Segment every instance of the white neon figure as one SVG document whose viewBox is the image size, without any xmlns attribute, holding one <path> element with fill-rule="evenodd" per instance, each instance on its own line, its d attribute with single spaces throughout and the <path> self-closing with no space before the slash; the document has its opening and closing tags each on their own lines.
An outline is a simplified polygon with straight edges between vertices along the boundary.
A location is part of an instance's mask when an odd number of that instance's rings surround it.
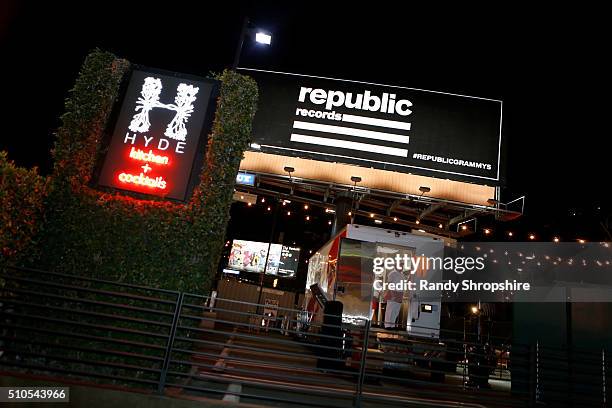
<svg viewBox="0 0 612 408">
<path fill-rule="evenodd" d="M 185 141 L 187 132 L 185 124 L 193 111 L 193 103 L 196 99 L 196 95 L 199 90 L 199 88 L 182 83 L 177 87 L 177 94 L 175 97 L 175 105 L 167 105 L 167 109 L 174 109 L 176 114 L 172 121 L 168 125 L 164 134 L 170 138 L 181 141 Z"/>
<path fill-rule="evenodd" d="M 140 111 L 140 113 L 135 114 L 129 126 L 129 130 L 140 133 L 149 131 L 150 127 L 149 113 L 154 107 L 158 107 L 160 105 L 159 98 L 162 88 L 161 80 L 157 78 L 146 77 L 141 92 L 141 97 L 139 97 L 136 103 L 137 105 L 135 109 L 136 112 Z"/>
<path fill-rule="evenodd" d="M 141 94 L 136 103 L 135 114 L 129 126 L 129 130 L 141 133 L 149 131 L 150 127 L 149 112 L 155 108 L 162 108 L 175 111 L 176 113 L 174 117 L 167 127 L 164 135 L 172 139 L 182 141 L 186 141 L 187 130 L 185 125 L 194 110 L 193 102 L 198 98 L 195 95 L 200 91 L 198 87 L 181 83 L 178 86 L 174 104 L 164 104 L 159 101 L 159 97 L 162 89 L 162 84 L 160 78 L 146 77 L 142 87 Z"/>
</svg>

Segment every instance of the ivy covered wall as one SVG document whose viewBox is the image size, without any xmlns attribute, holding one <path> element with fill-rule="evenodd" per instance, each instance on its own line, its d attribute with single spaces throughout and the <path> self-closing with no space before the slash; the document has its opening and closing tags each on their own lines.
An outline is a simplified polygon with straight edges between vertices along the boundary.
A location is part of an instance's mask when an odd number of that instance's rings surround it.
<svg viewBox="0 0 612 408">
<path fill-rule="evenodd" d="M 220 258 L 225 230 L 228 222 L 235 178 L 244 151 L 248 146 L 258 93 L 256 83 L 250 78 L 228 70 L 216 76 L 221 85 L 213 127 L 207 143 L 205 161 L 198 184 L 189 202 L 183 204 L 154 199 L 140 200 L 119 193 L 100 192 L 88 186 L 96 161 L 103 155 L 101 141 L 122 80 L 129 70 L 129 62 L 104 51 L 94 51 L 87 57 L 65 104 L 66 112 L 62 117 L 62 125 L 56 134 L 56 142 L 53 150 L 54 170 L 49 182 L 49 193 L 44 195 L 44 221 L 25 257 L 21 257 L 21 264 L 38 268 L 136 284 L 193 292 L 203 292 L 208 288 Z"/>
</svg>

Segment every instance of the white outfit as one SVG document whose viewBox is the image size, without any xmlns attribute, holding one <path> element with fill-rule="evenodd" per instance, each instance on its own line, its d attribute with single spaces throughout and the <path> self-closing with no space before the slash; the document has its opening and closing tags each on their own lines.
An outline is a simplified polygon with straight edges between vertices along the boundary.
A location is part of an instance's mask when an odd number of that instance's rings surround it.
<svg viewBox="0 0 612 408">
<path fill-rule="evenodd" d="M 385 328 L 396 328 L 396 321 L 399 315 L 400 310 L 402 304 L 398 302 L 392 301 L 386 301 L 386 309 L 385 313 L 384 324 Z"/>
</svg>

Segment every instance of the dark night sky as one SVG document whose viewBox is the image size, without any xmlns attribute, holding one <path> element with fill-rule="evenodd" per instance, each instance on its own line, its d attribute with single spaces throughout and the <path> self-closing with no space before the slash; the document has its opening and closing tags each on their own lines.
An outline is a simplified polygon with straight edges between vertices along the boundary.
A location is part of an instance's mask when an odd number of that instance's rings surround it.
<svg viewBox="0 0 612 408">
<path fill-rule="evenodd" d="M 48 151 L 52 144 L 52 130 L 58 126 L 64 99 L 87 52 L 95 47 L 106 49 L 139 64 L 202 75 L 230 66 L 244 13 L 274 34 L 272 48 L 266 49 L 245 46 L 241 66 L 393 84 L 500 99 L 504 100 L 504 137 L 507 141 L 507 186 L 502 193 L 502 202 L 526 193 L 528 197 L 524 229 L 542 230 L 548 225 L 557 232 L 562 224 L 574 234 L 590 234 L 593 239 L 604 238 L 592 214 L 597 204 L 610 215 L 608 178 L 611 156 L 606 142 L 609 132 L 601 125 L 607 113 L 597 97 L 604 94 L 604 79 L 610 70 L 603 12 L 545 8 L 464 6 L 453 8 L 437 3 L 428 10 L 405 1 L 402 8 L 367 6 L 356 1 L 333 5 L 329 2 L 252 3 L 214 2 L 215 7 L 197 9 L 192 3 L 171 2 L 159 7 L 152 2 L 137 2 L 134 8 L 126 9 L 127 2 L 81 2 L 77 9 L 51 2 L 51 7 L 5 0 L 0 7 L 0 48 L 2 52 L 2 93 L 4 104 L 0 149 L 8 150 L 11 157 L 23 166 L 39 165 L 45 173 L 52 166 Z M 565 217 L 572 208 L 584 216 Z"/>
</svg>

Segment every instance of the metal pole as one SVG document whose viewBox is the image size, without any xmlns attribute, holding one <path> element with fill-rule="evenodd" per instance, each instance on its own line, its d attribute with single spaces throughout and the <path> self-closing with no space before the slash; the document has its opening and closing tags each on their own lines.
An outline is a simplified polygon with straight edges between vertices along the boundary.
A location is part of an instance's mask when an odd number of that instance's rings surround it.
<svg viewBox="0 0 612 408">
<path fill-rule="evenodd" d="M 607 397 L 606 370 L 606 362 L 605 349 L 602 349 L 602 382 L 603 390 L 602 388 L 603 394 L 603 406 L 606 406 L 607 401 Z"/>
<path fill-rule="evenodd" d="M 362 391 L 365 373 L 365 368 L 367 356 L 368 349 L 369 335 L 370 327 L 371 323 L 369 319 L 366 319 L 365 327 L 364 332 L 364 338 L 363 342 L 359 373 L 356 394 L 355 402 L 354 406 L 357 408 L 361 408 L 361 401 Z"/>
<path fill-rule="evenodd" d="M 242 27 L 238 44 L 235 53 L 234 60 L 232 65 L 232 69 L 235 70 L 238 66 L 241 54 L 245 36 L 248 28 L 249 21 L 248 17 L 245 17 L 243 23 Z"/>
<path fill-rule="evenodd" d="M 171 354 L 178 324 L 182 307 L 184 294 L 181 292 L 178 296 L 171 327 L 163 361 L 158 388 L 158 393 L 163 395 L 163 391 L 165 387 L 166 379 L 170 361 Z"/>
<path fill-rule="evenodd" d="M 264 277 L 267 267 L 270 249 L 271 249 L 271 245 L 274 239 L 275 232 L 276 226 L 279 210 L 281 206 L 276 202 L 276 207 L 274 211 L 272 225 L 269 240 L 268 250 L 266 256 L 264 267 L 264 271 L 261 273 L 260 278 L 259 287 L 259 291 L 256 310 L 255 314 L 258 315 L 259 313 L 259 307 L 261 303 L 261 300 L 263 288 Z"/>
</svg>

